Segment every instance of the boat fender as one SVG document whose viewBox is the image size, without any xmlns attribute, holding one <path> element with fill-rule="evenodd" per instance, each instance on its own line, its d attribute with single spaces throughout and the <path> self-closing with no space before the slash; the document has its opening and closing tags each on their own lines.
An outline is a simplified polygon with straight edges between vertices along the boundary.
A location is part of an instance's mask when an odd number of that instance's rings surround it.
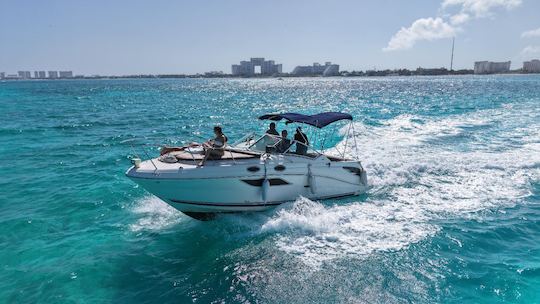
<svg viewBox="0 0 540 304">
<path fill-rule="evenodd" d="M 262 200 L 265 204 L 267 203 L 270 186 L 270 183 L 267 177 L 267 163 L 268 157 L 265 157 L 264 160 L 264 180 L 263 180 L 261 189 L 262 193 Z"/>
<path fill-rule="evenodd" d="M 360 176 L 360 182 L 365 186 L 367 186 L 368 182 L 367 179 L 367 175 L 365 170 L 362 170 Z"/>
<path fill-rule="evenodd" d="M 266 177 L 263 181 L 262 186 L 262 199 L 264 203 L 267 203 L 270 187 L 270 183 L 268 179 Z"/>
<path fill-rule="evenodd" d="M 308 184 L 310 188 L 311 193 L 314 194 L 315 194 L 316 190 L 315 180 L 313 175 L 312 172 L 311 168 L 311 164 L 308 164 Z"/>
</svg>

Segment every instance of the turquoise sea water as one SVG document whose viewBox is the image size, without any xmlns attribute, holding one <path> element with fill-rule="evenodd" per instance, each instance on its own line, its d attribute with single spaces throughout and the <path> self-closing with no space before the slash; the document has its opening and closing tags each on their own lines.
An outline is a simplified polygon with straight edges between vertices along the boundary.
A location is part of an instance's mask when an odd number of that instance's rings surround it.
<svg viewBox="0 0 540 304">
<path fill-rule="evenodd" d="M 465 76 L 461 77 L 404 77 L 343 79 L 177 80 L 98 80 L 2 82 L 0 88 L 0 303 L 206 303 L 210 302 L 277 303 L 540 303 L 540 76 Z M 125 140 L 134 139 L 133 143 L 174 143 L 209 138 L 213 124 L 222 124 L 228 136 L 233 140 L 260 126 L 256 115 L 277 111 L 321 112 L 339 110 L 354 114 L 358 152 L 368 173 L 371 188 L 366 195 L 342 200 L 312 201 L 302 198 L 265 213 L 222 216 L 211 222 L 200 222 L 180 214 L 124 177 L 133 148 Z M 342 145 L 339 131 L 331 133 L 331 145 Z M 153 157 L 158 152 L 148 148 Z"/>
</svg>

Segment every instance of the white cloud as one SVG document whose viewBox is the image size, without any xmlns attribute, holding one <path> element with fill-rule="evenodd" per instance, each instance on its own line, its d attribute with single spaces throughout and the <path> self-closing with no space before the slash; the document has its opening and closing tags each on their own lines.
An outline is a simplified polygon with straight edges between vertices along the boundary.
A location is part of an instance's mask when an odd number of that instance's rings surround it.
<svg viewBox="0 0 540 304">
<path fill-rule="evenodd" d="M 458 14 L 451 16 L 450 19 L 451 23 L 455 25 L 461 24 L 465 23 L 470 20 L 470 15 L 465 13 L 458 13 Z"/>
<path fill-rule="evenodd" d="M 538 29 L 526 31 L 521 34 L 522 39 L 523 38 L 540 37 L 540 28 L 538 28 Z"/>
<path fill-rule="evenodd" d="M 475 18 L 487 17 L 492 15 L 492 10 L 494 9 L 501 8 L 509 10 L 517 7 L 522 4 L 522 0 L 444 0 L 442 4 L 442 8 L 445 9 L 452 7 L 459 6 L 460 8 L 460 12 L 458 15 L 466 14 Z"/>
<path fill-rule="evenodd" d="M 411 48 L 417 41 L 426 40 L 434 40 L 444 38 L 448 38 L 454 36 L 457 30 L 440 18 L 422 18 L 417 20 L 408 28 L 403 27 L 392 37 L 388 44 L 389 45 L 382 50 L 387 51 L 391 51 Z"/>
<path fill-rule="evenodd" d="M 536 54 L 540 54 L 540 46 L 526 46 L 521 52 L 522 55 L 529 55 Z"/>
<path fill-rule="evenodd" d="M 492 16 L 494 9 L 500 8 L 509 10 L 522 5 L 522 0 L 443 0 L 441 7 L 443 11 L 447 10 L 458 9 L 452 14 L 447 13 L 440 17 L 436 17 L 422 18 L 417 20 L 408 28 L 403 27 L 395 34 L 392 37 L 384 51 L 392 51 L 412 48 L 417 41 L 428 40 L 433 40 L 452 37 L 461 29 L 459 26 L 466 23 L 472 19 Z"/>
</svg>

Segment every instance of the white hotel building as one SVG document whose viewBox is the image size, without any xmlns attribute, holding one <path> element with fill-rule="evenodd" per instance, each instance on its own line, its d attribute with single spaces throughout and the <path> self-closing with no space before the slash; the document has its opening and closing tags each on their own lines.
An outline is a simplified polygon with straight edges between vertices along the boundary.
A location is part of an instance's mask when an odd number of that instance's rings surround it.
<svg viewBox="0 0 540 304">
<path fill-rule="evenodd" d="M 474 74 L 489 74 L 502 73 L 509 72 L 510 68 L 511 62 L 512 61 L 502 62 L 478 61 L 480 62 L 475 62 L 474 69 Z"/>
<path fill-rule="evenodd" d="M 533 73 L 540 73 L 540 60 L 536 59 L 529 61 L 525 61 L 523 64 L 523 70 L 524 72 Z"/>
</svg>

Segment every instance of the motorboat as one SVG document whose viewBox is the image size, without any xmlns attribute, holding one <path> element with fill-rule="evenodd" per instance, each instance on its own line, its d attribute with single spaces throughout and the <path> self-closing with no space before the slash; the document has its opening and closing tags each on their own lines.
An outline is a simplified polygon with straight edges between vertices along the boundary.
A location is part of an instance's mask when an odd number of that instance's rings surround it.
<svg viewBox="0 0 540 304">
<path fill-rule="evenodd" d="M 346 157 L 345 152 L 348 140 L 346 140 L 342 155 L 328 155 L 324 149 L 318 150 L 302 141 L 286 139 L 276 135 L 266 134 L 260 136 L 250 133 L 234 143 L 224 147 L 221 157 L 204 160 L 205 152 L 201 146 L 193 145 L 167 150 L 158 157 L 142 161 L 138 156 L 132 159 L 133 166 L 126 171 L 127 177 L 151 193 L 183 213 L 197 219 L 205 219 L 217 213 L 262 211 L 296 199 L 300 196 L 315 200 L 334 198 L 358 195 L 366 191 L 368 186 L 366 172 L 359 160 Z M 349 121 L 349 130 L 345 136 L 349 137 L 353 119 L 351 115 L 339 112 L 327 112 L 314 115 L 307 115 L 295 113 L 267 114 L 259 117 L 260 120 L 283 121 L 287 124 L 296 124 L 320 129 L 339 121 Z"/>
</svg>

